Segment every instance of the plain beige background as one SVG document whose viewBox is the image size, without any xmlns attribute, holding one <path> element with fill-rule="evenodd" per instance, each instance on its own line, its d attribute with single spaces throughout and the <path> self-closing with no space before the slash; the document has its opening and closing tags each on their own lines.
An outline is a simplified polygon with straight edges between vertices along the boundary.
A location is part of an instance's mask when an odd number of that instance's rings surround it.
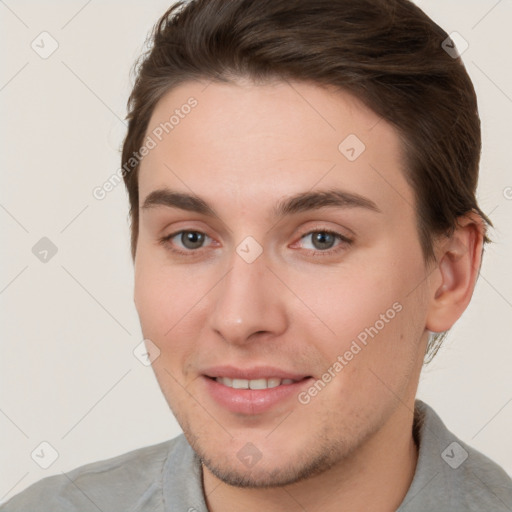
<svg viewBox="0 0 512 512">
<path fill-rule="evenodd" d="M 0 501 L 4 501 L 41 478 L 176 436 L 180 431 L 162 396 L 150 367 L 144 366 L 132 353 L 142 338 L 132 298 L 133 273 L 129 252 L 128 206 L 124 185 L 117 186 L 102 202 L 93 197 L 93 188 L 102 185 L 119 167 L 119 149 L 124 133 L 125 105 L 131 86 L 130 67 L 143 48 L 146 35 L 170 3 L 166 1 L 48 1 L 8 0 L 0 2 L 1 49 L 0 100 L 2 131 L 0 209 L 2 236 L 0 287 L 2 331 L 0 415 L 2 471 L 0 477 Z M 512 3 L 508 0 L 424 0 L 417 3 L 449 33 L 458 31 L 470 45 L 462 57 L 478 91 L 484 142 L 478 198 L 483 209 L 495 223 L 494 244 L 487 249 L 481 275 L 471 305 L 450 334 L 436 360 L 423 372 L 418 396 L 430 404 L 455 434 L 502 465 L 512 475 L 512 371 L 512 342 L 510 334 L 512 307 L 512 195 L 511 150 L 512 94 Z M 50 239 L 58 253 L 41 262 L 31 250 L 44 236 Z M 45 59 L 39 55 L 52 49 L 52 44 L 59 47 Z M 39 466 L 52 462 L 53 449 L 59 455 L 46 470 Z"/>
</svg>

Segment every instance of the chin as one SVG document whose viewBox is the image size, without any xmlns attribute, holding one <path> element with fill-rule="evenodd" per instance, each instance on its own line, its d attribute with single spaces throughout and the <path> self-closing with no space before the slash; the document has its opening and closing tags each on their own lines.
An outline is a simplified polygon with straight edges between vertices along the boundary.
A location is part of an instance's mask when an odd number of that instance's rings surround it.
<svg viewBox="0 0 512 512">
<path fill-rule="evenodd" d="M 320 474 L 326 471 L 338 463 L 338 452 L 331 446 L 323 446 L 317 447 L 317 453 L 313 453 L 309 450 L 298 455 L 295 449 L 290 451 L 290 456 L 273 453 L 271 457 L 266 457 L 264 453 L 259 453 L 260 459 L 255 462 L 249 460 L 246 466 L 240 453 L 242 450 L 234 451 L 230 457 L 227 447 L 220 453 L 211 453 L 217 450 L 218 446 L 212 450 L 206 449 L 198 439 L 186 434 L 189 442 L 205 467 L 218 479 L 231 486 L 245 488 L 267 488 L 280 487 L 293 484 Z"/>
</svg>

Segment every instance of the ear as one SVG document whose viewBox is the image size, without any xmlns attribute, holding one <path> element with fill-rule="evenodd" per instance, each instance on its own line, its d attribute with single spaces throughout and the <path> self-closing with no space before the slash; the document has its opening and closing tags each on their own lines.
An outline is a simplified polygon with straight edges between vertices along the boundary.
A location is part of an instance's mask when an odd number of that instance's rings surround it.
<svg viewBox="0 0 512 512">
<path fill-rule="evenodd" d="M 485 228 L 482 218 L 474 211 L 458 218 L 457 227 L 451 235 L 442 237 L 437 241 L 435 250 L 437 265 L 431 276 L 430 283 L 430 303 L 427 316 L 426 329 L 435 332 L 441 332 L 449 330 L 467 307 L 472 296 L 480 268 L 482 258 L 483 240 L 485 232 Z"/>
</svg>

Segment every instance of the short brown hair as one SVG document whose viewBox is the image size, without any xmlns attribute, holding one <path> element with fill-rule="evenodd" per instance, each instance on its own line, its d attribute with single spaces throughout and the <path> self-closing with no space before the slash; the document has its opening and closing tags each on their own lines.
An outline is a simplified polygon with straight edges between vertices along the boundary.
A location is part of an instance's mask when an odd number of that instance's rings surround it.
<svg viewBox="0 0 512 512">
<path fill-rule="evenodd" d="M 402 141 L 407 179 L 415 193 L 418 230 L 425 262 L 433 259 L 434 235 L 453 232 L 459 217 L 472 211 L 478 213 L 487 225 L 493 225 L 478 206 L 475 197 L 481 148 L 480 122 L 475 91 L 470 78 L 460 58 L 454 58 L 441 47 L 449 35 L 410 0 L 191 0 L 177 2 L 168 9 L 153 29 L 150 49 L 137 61 L 135 85 L 128 101 L 128 129 L 122 152 L 123 177 L 129 194 L 131 223 L 131 252 L 135 259 L 139 222 L 138 161 L 131 156 L 141 148 L 154 107 L 166 92 L 189 80 L 205 80 L 232 82 L 245 77 L 257 83 L 275 80 L 298 80 L 336 88 L 351 93 L 376 113 L 395 127 Z"/>
</svg>

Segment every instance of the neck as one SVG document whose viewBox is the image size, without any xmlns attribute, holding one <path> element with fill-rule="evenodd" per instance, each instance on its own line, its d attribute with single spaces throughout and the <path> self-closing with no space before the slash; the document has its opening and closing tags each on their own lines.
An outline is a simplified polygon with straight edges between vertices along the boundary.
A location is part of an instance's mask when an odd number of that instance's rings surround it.
<svg viewBox="0 0 512 512">
<path fill-rule="evenodd" d="M 249 512 L 264 510 L 268 512 L 303 509 L 309 512 L 342 512 L 346 511 L 355 512 L 371 510 L 375 512 L 391 512 L 397 509 L 405 496 L 414 476 L 418 456 L 418 452 L 413 436 L 413 418 L 414 398 L 407 406 L 400 402 L 392 415 L 382 428 L 355 450 L 351 455 L 320 475 L 283 487 L 258 489 L 240 488 L 225 484 L 203 466 L 203 482 L 207 505 L 210 512 L 231 512 L 242 510 Z"/>
</svg>

